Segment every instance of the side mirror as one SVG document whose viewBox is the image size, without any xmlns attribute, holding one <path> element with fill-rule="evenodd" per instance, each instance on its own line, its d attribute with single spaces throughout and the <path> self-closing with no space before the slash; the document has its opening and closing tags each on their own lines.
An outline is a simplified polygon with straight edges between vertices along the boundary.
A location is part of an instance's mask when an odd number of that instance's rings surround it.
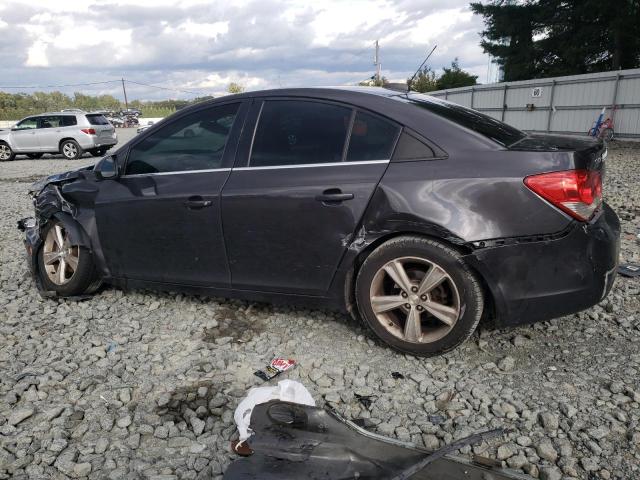
<svg viewBox="0 0 640 480">
<path fill-rule="evenodd" d="M 99 180 L 112 179 L 117 178 L 119 173 L 117 163 L 115 157 L 111 155 L 105 157 L 96 165 L 94 169 L 96 176 Z"/>
</svg>

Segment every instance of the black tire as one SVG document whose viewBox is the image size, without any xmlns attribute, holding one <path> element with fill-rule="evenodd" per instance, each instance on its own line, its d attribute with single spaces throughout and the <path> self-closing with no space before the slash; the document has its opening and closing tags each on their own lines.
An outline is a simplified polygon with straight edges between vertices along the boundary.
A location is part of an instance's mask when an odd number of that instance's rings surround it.
<svg viewBox="0 0 640 480">
<path fill-rule="evenodd" d="M 377 337 L 390 346 L 402 352 L 419 356 L 431 356 L 441 354 L 451 350 L 463 343 L 475 330 L 480 320 L 485 305 L 481 286 L 475 275 L 464 262 L 458 252 L 439 242 L 419 236 L 403 236 L 391 239 L 374 250 L 363 263 L 357 274 L 355 289 L 355 295 L 361 319 L 365 325 L 369 327 Z M 372 286 L 378 272 L 391 261 L 408 259 L 424 260 L 426 264 L 435 265 L 446 273 L 447 279 L 440 288 L 445 289 L 452 284 L 452 292 L 456 292 L 457 320 L 450 326 L 438 327 L 449 331 L 440 338 L 435 338 L 431 341 L 419 342 L 407 341 L 391 333 L 388 327 L 383 325 L 374 312 L 371 297 Z M 437 318 L 423 310 L 418 316 L 422 328 L 430 329 L 431 322 L 438 322 Z"/>
<path fill-rule="evenodd" d="M 27 154 L 27 157 L 31 159 L 38 159 L 42 157 L 43 155 L 43 153 L 31 153 Z"/>
<path fill-rule="evenodd" d="M 100 157 L 104 156 L 107 150 L 108 149 L 104 149 L 100 148 L 102 149 L 93 149 L 89 150 L 89 153 L 94 157 Z"/>
<path fill-rule="evenodd" d="M 12 161 L 15 159 L 16 155 L 8 144 L 4 142 L 0 142 L 0 161 Z"/>
<path fill-rule="evenodd" d="M 70 245 L 74 248 L 77 248 L 79 252 L 78 257 L 78 262 L 76 270 L 67 282 L 61 285 L 53 282 L 48 276 L 44 262 L 44 255 L 45 247 L 44 242 L 38 253 L 38 274 L 44 290 L 56 292 L 60 296 L 64 297 L 80 295 L 86 292 L 95 282 L 96 276 L 95 271 L 95 267 L 91 252 L 87 247 Z M 50 230 L 54 229 L 57 224 L 64 229 L 63 224 L 57 220 L 50 220 L 42 232 L 42 238 L 46 240 Z"/>
<path fill-rule="evenodd" d="M 73 160 L 81 157 L 84 152 L 80 146 L 75 140 L 69 139 L 61 142 L 60 147 L 60 152 L 65 158 L 69 160 Z"/>
</svg>

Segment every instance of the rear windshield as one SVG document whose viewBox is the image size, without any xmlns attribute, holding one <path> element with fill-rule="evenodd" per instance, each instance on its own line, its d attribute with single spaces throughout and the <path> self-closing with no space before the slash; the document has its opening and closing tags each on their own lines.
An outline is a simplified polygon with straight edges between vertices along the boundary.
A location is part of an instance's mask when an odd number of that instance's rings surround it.
<svg viewBox="0 0 640 480">
<path fill-rule="evenodd" d="M 87 114 L 86 117 L 90 124 L 93 125 L 109 125 L 109 123 L 107 119 L 101 114 Z"/>
<path fill-rule="evenodd" d="M 417 94 L 412 94 L 404 97 L 405 101 L 425 109 L 448 120 L 474 131 L 504 146 L 509 146 L 525 137 L 525 133 L 498 120 L 474 110 L 448 102 L 443 102 L 437 99 Z"/>
</svg>

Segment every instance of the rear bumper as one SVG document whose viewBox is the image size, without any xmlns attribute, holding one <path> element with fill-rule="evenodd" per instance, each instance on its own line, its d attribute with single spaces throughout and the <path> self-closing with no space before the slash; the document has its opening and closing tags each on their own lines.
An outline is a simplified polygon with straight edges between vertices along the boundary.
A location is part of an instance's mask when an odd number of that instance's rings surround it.
<svg viewBox="0 0 640 480">
<path fill-rule="evenodd" d="M 615 213 L 606 203 L 599 215 L 588 224 L 574 223 L 565 235 L 553 240 L 514 243 L 509 245 L 478 249 L 466 258 L 481 273 L 493 295 L 498 326 L 509 326 L 536 322 L 574 313 L 590 307 L 604 299 L 611 289 L 615 280 L 619 251 L 620 223 Z"/>
<path fill-rule="evenodd" d="M 81 147 L 85 150 L 87 150 L 104 147 L 112 147 L 118 143 L 117 137 L 113 138 L 91 138 L 87 136 L 87 138 L 83 138 L 79 143 Z"/>
</svg>

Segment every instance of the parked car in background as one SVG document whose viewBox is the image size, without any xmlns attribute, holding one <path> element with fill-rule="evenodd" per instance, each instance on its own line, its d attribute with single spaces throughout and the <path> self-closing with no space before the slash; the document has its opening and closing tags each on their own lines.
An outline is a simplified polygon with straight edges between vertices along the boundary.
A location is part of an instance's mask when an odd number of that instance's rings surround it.
<svg viewBox="0 0 640 480">
<path fill-rule="evenodd" d="M 525 133 L 481 113 L 424 95 L 379 89 L 288 89 L 246 93 L 200 103 L 180 110 L 91 167 L 53 176 L 31 187 L 36 216 L 18 222 L 25 233 L 29 263 L 40 289 L 62 296 L 92 293 L 103 282 L 127 288 L 143 287 L 181 290 L 262 301 L 282 301 L 337 308 L 357 315 L 380 339 L 397 349 L 415 355 L 432 355 L 453 349 L 472 334 L 482 317 L 495 319 L 498 325 L 511 326 L 571 314 L 602 301 L 613 285 L 618 258 L 620 226 L 616 215 L 602 200 L 602 175 L 607 151 L 601 140 Z"/>
<path fill-rule="evenodd" d="M 108 149 L 117 144 L 117 136 L 114 128 L 102 114 L 86 113 L 80 110 L 72 109 L 66 111 L 40 114 L 28 117 L 20 121 L 10 129 L 0 131 L 0 161 L 9 161 L 15 159 L 16 155 L 24 154 L 33 159 L 39 158 L 46 153 L 54 154 L 60 153 L 68 159 L 77 159 L 86 151 L 96 157 L 104 155 Z"/>
</svg>

